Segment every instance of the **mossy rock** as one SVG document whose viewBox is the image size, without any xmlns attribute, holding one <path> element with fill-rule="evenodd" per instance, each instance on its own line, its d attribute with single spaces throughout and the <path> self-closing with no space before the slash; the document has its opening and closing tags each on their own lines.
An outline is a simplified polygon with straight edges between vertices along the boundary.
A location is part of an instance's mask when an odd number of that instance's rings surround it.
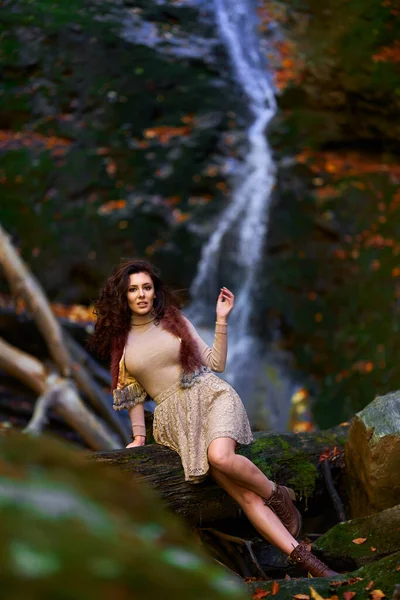
<svg viewBox="0 0 400 600">
<path fill-rule="evenodd" d="M 391 598 L 396 585 L 400 583 L 400 552 L 398 552 L 350 573 L 343 574 L 333 578 L 310 578 L 293 579 L 289 581 L 283 580 L 279 581 L 280 588 L 278 592 L 275 596 L 276 600 L 292 600 L 296 594 L 308 594 L 311 598 L 310 585 L 317 592 L 325 598 L 329 598 L 334 595 L 338 595 L 342 599 L 344 592 L 356 592 L 356 596 L 357 600 L 370 600 L 370 591 L 365 589 L 371 580 L 374 582 L 373 589 L 380 589 L 385 593 L 387 598 Z M 257 589 L 272 592 L 273 581 L 269 582 L 252 582 L 248 584 L 250 593 L 254 593 Z M 355 578 L 360 578 L 360 581 L 350 582 Z M 336 582 L 343 582 L 343 584 L 338 586 Z"/>
<path fill-rule="evenodd" d="M 0 557 L 1 564 L 0 583 L 3 599 L 28 598 L 32 600 L 64 600 L 80 598 L 91 600 L 139 598 L 154 599 L 205 598 L 216 599 L 244 599 L 246 595 L 238 583 L 229 578 L 222 570 L 196 548 L 194 541 L 178 520 L 164 509 L 156 495 L 144 484 L 127 477 L 118 470 L 89 462 L 85 454 L 74 451 L 65 445 L 46 437 L 33 439 L 16 434 L 0 439 L 1 462 L 0 467 L 0 534 L 1 538 Z"/>
<path fill-rule="evenodd" d="M 349 431 L 349 435 L 346 447 L 346 476 L 351 515 L 355 517 L 369 515 L 398 504 L 400 496 L 400 392 L 395 392 L 377 398 L 364 409 L 356 414 Z"/>
<path fill-rule="evenodd" d="M 396 552 L 400 551 L 400 504 L 368 517 L 362 517 L 338 524 L 323 535 L 313 544 L 313 551 L 336 570 L 352 570 Z M 367 538 L 363 544 L 356 544 L 352 541 L 358 538 Z"/>
</svg>

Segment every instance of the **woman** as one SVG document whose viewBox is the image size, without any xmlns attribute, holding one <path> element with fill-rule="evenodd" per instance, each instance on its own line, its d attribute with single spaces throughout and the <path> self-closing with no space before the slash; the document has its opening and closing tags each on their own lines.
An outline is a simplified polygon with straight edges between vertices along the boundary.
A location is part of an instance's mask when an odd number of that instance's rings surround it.
<svg viewBox="0 0 400 600">
<path fill-rule="evenodd" d="M 141 259 L 123 263 L 108 280 L 96 305 L 97 320 L 90 346 L 101 355 L 111 354 L 112 384 L 115 410 L 128 409 L 133 431 L 133 441 L 128 448 L 144 445 L 146 440 L 143 402 L 152 397 L 155 401 L 153 432 L 155 441 L 172 449 L 180 455 L 187 482 L 197 483 L 209 474 L 236 500 L 259 533 L 314 576 L 332 576 L 337 575 L 296 541 L 301 525 L 301 516 L 292 503 L 294 496 L 292 491 L 271 481 L 248 459 L 235 453 L 236 443 L 249 444 L 252 440 L 251 430 L 243 404 L 233 388 L 210 371 L 224 371 L 227 352 L 227 318 L 234 306 L 234 295 L 225 287 L 221 288 L 216 305 L 216 321 L 213 347 L 209 348 L 199 336 L 190 321 L 181 314 L 176 299 L 156 274 L 151 264 Z"/>
</svg>

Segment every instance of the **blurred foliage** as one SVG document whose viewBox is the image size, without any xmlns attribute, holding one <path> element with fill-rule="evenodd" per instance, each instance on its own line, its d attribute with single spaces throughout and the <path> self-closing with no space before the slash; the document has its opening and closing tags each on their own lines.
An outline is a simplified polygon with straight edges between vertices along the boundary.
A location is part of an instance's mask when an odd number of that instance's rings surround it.
<svg viewBox="0 0 400 600">
<path fill-rule="evenodd" d="M 1 461 L 0 488 L 0 533 L 2 542 L 0 550 L 1 564 L 0 582 L 3 600 L 23 599 L 36 600 L 69 600 L 80 598 L 91 600 L 125 600 L 132 598 L 179 600 L 185 598 L 219 600 L 225 598 L 245 600 L 245 590 L 200 550 L 194 539 L 173 514 L 166 510 L 154 492 L 145 485 L 115 468 L 91 462 L 88 456 L 46 436 L 36 438 L 14 433 L 0 436 Z"/>
<path fill-rule="evenodd" d="M 399 153 L 400 63 L 396 51 L 400 28 L 398 7 L 391 0 L 351 0 L 345 3 L 334 0 L 323 2 L 289 0 L 279 4 L 281 23 L 297 55 L 292 60 L 298 71 L 289 79 L 280 99 L 282 109 L 270 134 L 277 157 L 282 160 L 277 188 L 280 200 L 272 211 L 269 266 L 268 310 L 280 320 L 285 346 L 295 353 L 298 367 L 305 377 L 315 399 L 314 413 L 319 425 L 324 427 L 346 420 L 372 400 L 374 396 L 400 387 L 400 372 L 396 366 L 400 349 L 400 201 L 399 190 L 400 174 Z"/>
<path fill-rule="evenodd" d="M 205 40 L 214 33 L 212 27 L 200 22 L 196 9 L 137 2 L 133 8 L 108 0 L 75 0 L 69 3 L 46 0 L 4 0 L 0 17 L 0 49 L 2 76 L 0 87 L 0 177 L 2 185 L 2 221 L 53 299 L 68 302 L 90 302 L 110 269 L 123 257 L 135 255 L 150 256 L 157 262 L 166 264 L 165 274 L 173 283 L 188 284 L 200 248 L 194 242 L 182 258 L 182 273 L 168 265 L 181 253 L 179 244 L 186 240 L 188 221 L 215 213 L 227 194 L 225 178 L 217 159 L 217 151 L 221 156 L 221 139 L 224 132 L 235 127 L 235 118 L 229 111 L 236 103 L 226 99 L 231 81 L 215 70 L 213 52 L 217 51 L 222 61 L 224 53 L 206 46 Z"/>
</svg>

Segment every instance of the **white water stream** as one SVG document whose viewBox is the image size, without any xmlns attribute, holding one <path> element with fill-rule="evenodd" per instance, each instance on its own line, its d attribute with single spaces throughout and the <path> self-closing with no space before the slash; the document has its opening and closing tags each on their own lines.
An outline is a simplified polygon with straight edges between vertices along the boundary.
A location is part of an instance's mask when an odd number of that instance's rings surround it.
<svg viewBox="0 0 400 600">
<path fill-rule="evenodd" d="M 229 355 L 228 368 L 224 377 L 236 387 L 254 360 L 259 348 L 256 337 L 252 333 L 251 323 L 264 245 L 268 228 L 269 209 L 272 191 L 275 181 L 275 167 L 266 134 L 267 127 L 277 110 L 273 85 L 269 78 L 267 68 L 260 49 L 255 10 L 248 0 L 214 0 L 215 13 L 221 38 L 226 47 L 236 79 L 247 99 L 252 119 L 247 131 L 247 147 L 242 166 L 237 174 L 229 206 L 220 216 L 215 229 L 203 249 L 197 272 L 191 287 L 192 303 L 188 311 L 189 318 L 199 325 L 204 323 L 206 314 L 210 314 L 221 285 L 226 285 L 222 279 L 228 272 L 235 296 L 235 307 L 229 319 Z M 201 334 L 211 340 L 204 329 Z M 247 360 L 252 354 L 253 360 Z"/>
</svg>

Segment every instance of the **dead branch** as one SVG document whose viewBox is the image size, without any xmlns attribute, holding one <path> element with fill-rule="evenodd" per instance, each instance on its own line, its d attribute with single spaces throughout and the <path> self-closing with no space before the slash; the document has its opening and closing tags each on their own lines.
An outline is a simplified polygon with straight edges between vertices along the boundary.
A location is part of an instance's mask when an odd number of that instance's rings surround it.
<svg viewBox="0 0 400 600">
<path fill-rule="evenodd" d="M 0 368 L 24 383 L 40 394 L 40 403 L 34 413 L 33 419 L 28 426 L 28 430 L 33 428 L 34 432 L 39 431 L 45 420 L 45 411 L 51 406 L 72 428 L 78 432 L 91 449 L 101 451 L 118 449 L 121 445 L 114 438 L 105 425 L 86 407 L 76 391 L 71 381 L 52 374 L 48 375 L 44 367 L 38 360 L 26 353 L 15 348 L 0 338 Z"/>
<path fill-rule="evenodd" d="M 48 377 L 49 390 L 39 397 L 36 401 L 32 417 L 27 426 L 25 427 L 24 432 L 33 435 L 37 435 L 41 434 L 48 421 L 48 411 L 50 407 L 54 402 L 54 396 L 58 391 L 58 386 L 56 382 L 57 376 L 53 374 Z"/>
<path fill-rule="evenodd" d="M 36 279 L 29 271 L 17 253 L 12 244 L 8 235 L 0 224 L 0 263 L 4 270 L 7 279 L 15 297 L 23 299 L 26 303 L 33 315 L 37 324 L 38 328 L 46 341 L 50 353 L 61 375 L 68 377 L 71 371 L 69 354 L 63 341 L 62 330 L 54 316 L 43 291 L 40 285 Z"/>
<path fill-rule="evenodd" d="M 96 380 L 110 388 L 111 386 L 111 376 L 109 371 L 98 364 L 86 350 L 74 339 L 70 333 L 64 330 L 64 339 L 70 353 L 70 354 L 75 361 L 87 369 Z"/>
<path fill-rule="evenodd" d="M 129 433 L 119 417 L 112 409 L 111 403 L 101 388 L 94 380 L 92 376 L 79 364 L 72 365 L 72 360 L 65 340 L 66 336 L 53 313 L 42 288 L 18 255 L 5 231 L 0 224 L 0 263 L 3 267 L 11 288 L 16 297 L 22 297 L 32 314 L 39 330 L 46 342 L 50 353 L 61 375 L 69 378 L 71 374 L 91 404 L 121 438 L 124 446 L 129 442 Z M 79 353 L 80 357 L 84 354 L 83 348 Z M 74 353 L 78 352 L 75 344 Z"/>
</svg>

